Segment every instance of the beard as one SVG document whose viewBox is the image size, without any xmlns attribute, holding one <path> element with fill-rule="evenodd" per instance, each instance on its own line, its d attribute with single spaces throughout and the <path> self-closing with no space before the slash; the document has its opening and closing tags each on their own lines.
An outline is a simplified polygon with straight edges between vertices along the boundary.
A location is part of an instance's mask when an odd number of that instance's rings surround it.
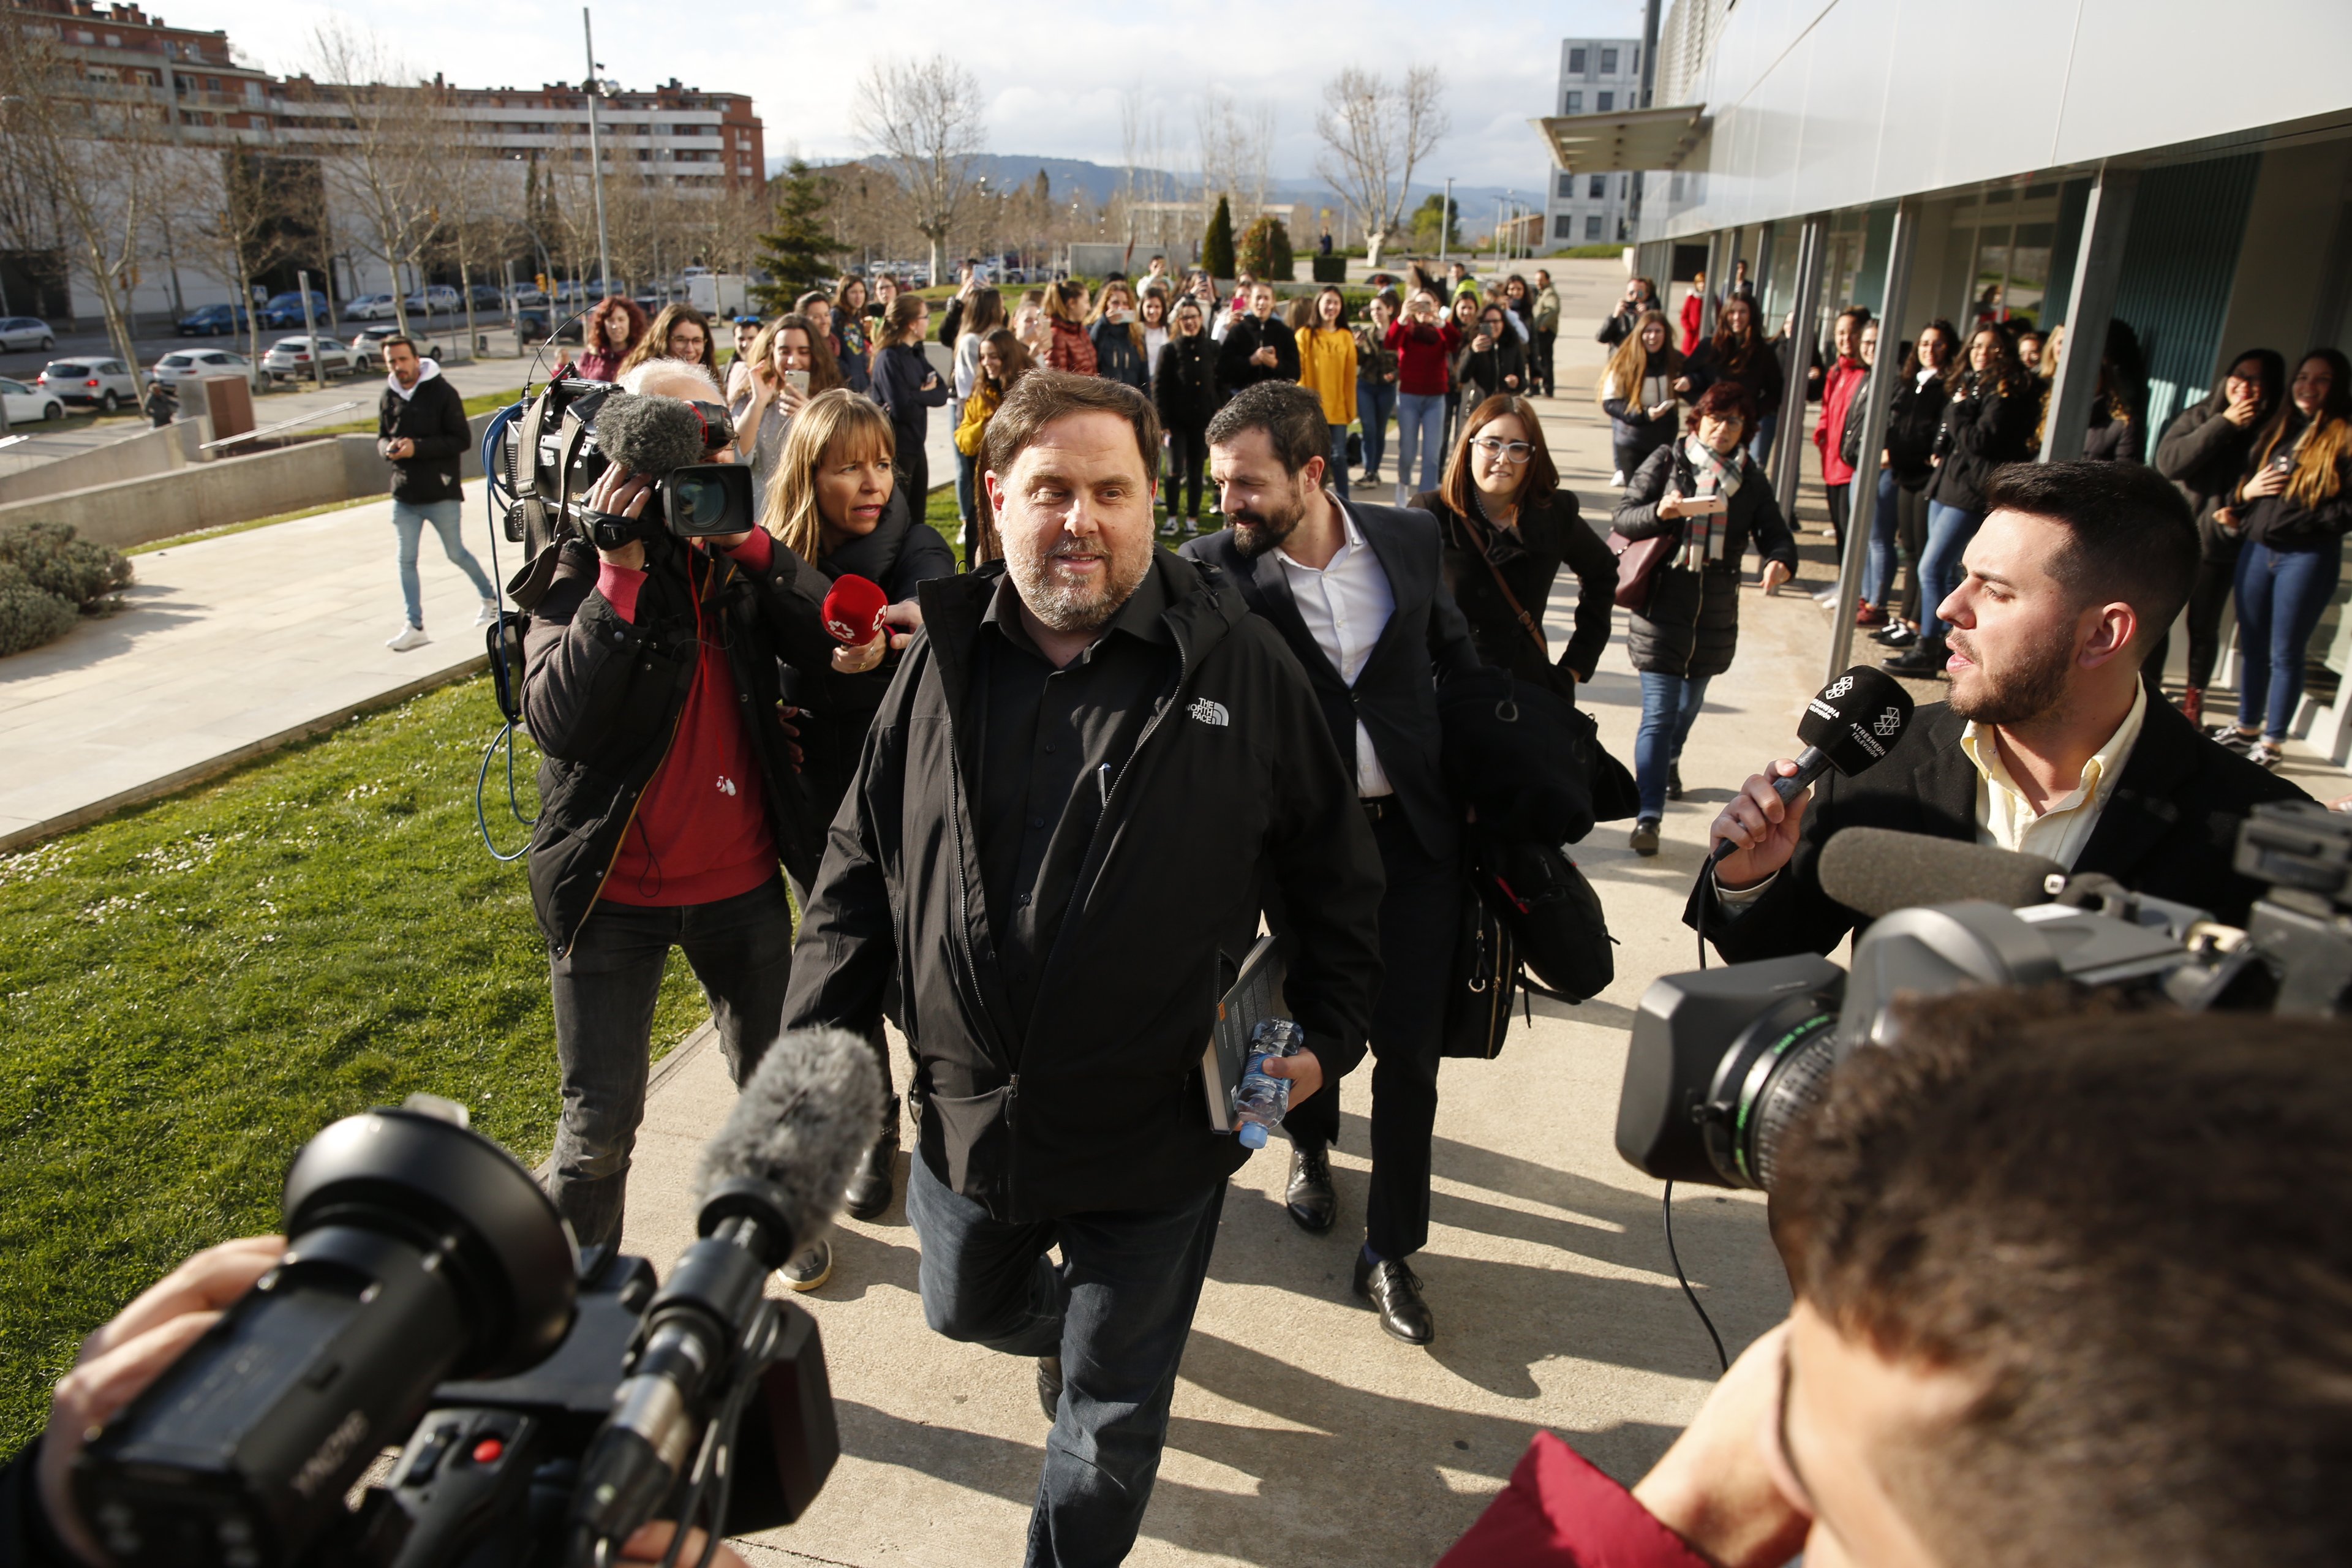
<svg viewBox="0 0 2352 1568">
<path fill-rule="evenodd" d="M 1956 715 L 1983 724 L 2014 727 L 2047 715 L 2063 699 L 2074 658 L 2072 626 L 2061 626 L 2039 642 L 2028 644 L 1997 667 L 1984 662 L 1969 632 L 1955 630 L 1948 635 L 1948 645 L 1970 661 L 1975 668 L 1966 681 L 1953 680 L 1948 705 Z"/>
<path fill-rule="evenodd" d="M 1255 560 L 1285 542 L 1297 529 L 1304 518 L 1306 504 L 1302 485 L 1300 494 L 1294 495 L 1286 505 L 1276 510 L 1261 511 L 1245 509 L 1228 514 L 1228 521 L 1234 530 L 1235 548 L 1244 560 Z"/>
<path fill-rule="evenodd" d="M 1113 617 L 1140 583 L 1151 562 L 1149 546 L 1126 557 L 1099 536 L 1090 541 L 1056 536 L 1049 546 L 1040 549 L 1028 538 L 1008 531 L 1003 538 L 1007 571 L 1026 608 L 1046 626 L 1063 634 L 1097 631 Z M 1055 568 L 1056 561 L 1098 560 L 1106 563 L 1101 578 L 1094 583 L 1072 582 Z"/>
</svg>

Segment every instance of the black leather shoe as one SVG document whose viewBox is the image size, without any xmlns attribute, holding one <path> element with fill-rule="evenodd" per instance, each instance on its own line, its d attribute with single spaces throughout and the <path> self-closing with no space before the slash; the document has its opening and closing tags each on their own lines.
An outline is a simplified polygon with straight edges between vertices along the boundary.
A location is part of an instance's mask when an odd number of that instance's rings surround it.
<svg viewBox="0 0 2352 1568">
<path fill-rule="evenodd" d="M 1372 1264 L 1360 1252 L 1355 1264 L 1354 1293 L 1370 1300 L 1377 1311 L 1382 1330 L 1395 1339 L 1412 1344 L 1425 1345 L 1433 1340 L 1433 1318 L 1422 1295 L 1422 1283 L 1402 1259 L 1385 1259 Z"/>
<path fill-rule="evenodd" d="M 895 1162 L 899 1150 L 899 1136 L 895 1125 L 866 1152 L 846 1188 L 844 1207 L 852 1217 L 868 1221 L 883 1214 L 893 1201 Z"/>
<path fill-rule="evenodd" d="M 1058 1407 L 1064 1385 L 1064 1379 L 1061 1362 L 1058 1356 L 1039 1357 L 1036 1365 L 1036 1389 L 1042 1409 L 1048 1422 L 1058 1420 Z"/>
<path fill-rule="evenodd" d="M 1948 653 L 1942 640 L 1923 638 L 1917 645 L 1906 653 L 1886 661 L 1884 668 L 1890 673 L 1913 679 L 1929 679 L 1942 675 Z"/>
<path fill-rule="evenodd" d="M 1684 788 L 1679 774 L 1678 764 L 1670 764 L 1666 786 L 1666 796 L 1669 801 L 1681 801 L 1684 797 Z"/>
<path fill-rule="evenodd" d="M 1330 1174 L 1328 1148 L 1318 1145 L 1295 1144 L 1286 1194 L 1286 1211 L 1297 1225 L 1309 1233 L 1320 1235 L 1330 1231 L 1336 1217 L 1336 1194 Z"/>
</svg>

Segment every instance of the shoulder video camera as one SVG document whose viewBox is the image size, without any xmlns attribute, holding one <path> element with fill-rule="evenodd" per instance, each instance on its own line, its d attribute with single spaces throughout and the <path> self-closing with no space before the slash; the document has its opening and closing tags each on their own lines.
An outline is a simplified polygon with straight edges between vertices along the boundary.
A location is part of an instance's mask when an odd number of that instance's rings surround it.
<svg viewBox="0 0 2352 1568">
<path fill-rule="evenodd" d="M 503 522 L 508 539 L 525 544 L 534 557 L 549 543 L 573 533 L 604 551 L 665 534 L 680 539 L 745 533 L 756 525 L 753 474 L 745 467 L 709 458 L 731 447 L 735 433 L 728 412 L 717 404 L 630 393 L 607 383 L 566 378 L 550 383 L 507 428 L 505 489 L 512 498 Z M 642 516 L 632 519 L 592 510 L 585 500 L 597 482 L 614 466 L 649 477 L 655 491 Z"/>
</svg>

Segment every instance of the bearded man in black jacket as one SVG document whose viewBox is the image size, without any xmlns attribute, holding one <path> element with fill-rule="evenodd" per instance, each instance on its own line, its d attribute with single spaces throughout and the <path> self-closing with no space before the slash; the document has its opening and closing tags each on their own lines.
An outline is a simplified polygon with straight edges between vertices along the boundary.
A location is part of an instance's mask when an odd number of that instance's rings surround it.
<svg viewBox="0 0 2352 1568">
<path fill-rule="evenodd" d="M 1245 952 L 1269 879 L 1299 914 L 1285 993 L 1307 1049 L 1274 1064 L 1302 1104 L 1362 1057 L 1378 976 L 1379 853 L 1306 676 L 1281 639 L 1219 575 L 1154 547 L 1151 510 L 1158 421 L 1139 393 L 1104 379 L 1038 370 L 1021 378 L 990 424 L 982 471 L 1006 549 L 1003 564 L 920 585 L 923 626 L 874 722 L 800 929 L 784 1026 L 873 1026 L 892 974 L 903 979 L 920 1131 L 906 1191 L 927 1321 L 948 1336 L 1038 1359 L 1038 1393 L 1053 1426 L 1028 1545 L 1031 1565 L 1116 1563 L 1131 1548 L 1156 1475 L 1177 1369 L 1211 1252 L 1226 1182 L 1248 1152 L 1211 1127 L 1200 1064 L 1218 1005 L 1221 957 Z"/>
</svg>

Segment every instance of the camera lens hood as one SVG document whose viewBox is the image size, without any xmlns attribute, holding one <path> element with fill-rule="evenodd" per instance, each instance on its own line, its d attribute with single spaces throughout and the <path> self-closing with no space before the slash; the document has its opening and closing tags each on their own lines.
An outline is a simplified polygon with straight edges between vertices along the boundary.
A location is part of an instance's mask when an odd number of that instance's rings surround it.
<svg viewBox="0 0 2352 1568">
<path fill-rule="evenodd" d="M 333 1122 L 304 1145 L 289 1170 L 282 1204 L 289 1239 L 326 1225 L 352 1226 L 446 1246 L 452 1282 L 460 1294 L 475 1334 L 456 1374 L 478 1378 L 508 1375 L 536 1363 L 561 1343 L 571 1324 L 577 1288 L 575 1249 L 555 1208 L 529 1172 L 498 1144 L 431 1114 L 381 1108 Z"/>
</svg>

